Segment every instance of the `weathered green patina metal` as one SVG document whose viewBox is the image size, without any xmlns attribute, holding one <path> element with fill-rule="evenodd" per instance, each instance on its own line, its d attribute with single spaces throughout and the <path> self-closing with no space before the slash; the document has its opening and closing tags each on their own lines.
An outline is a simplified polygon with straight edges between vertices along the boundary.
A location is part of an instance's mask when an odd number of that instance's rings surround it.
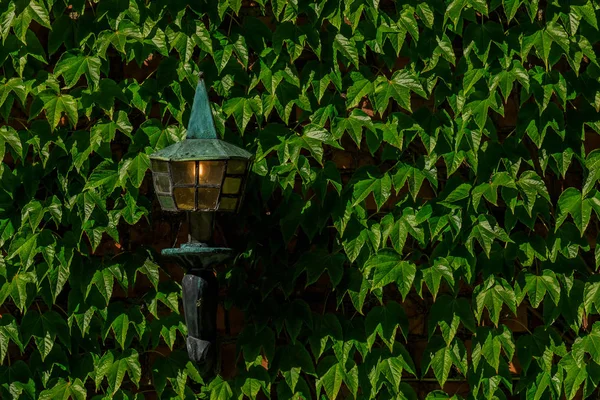
<svg viewBox="0 0 600 400">
<path fill-rule="evenodd" d="M 186 270 L 199 269 L 210 269 L 224 262 L 234 254 L 232 248 L 210 247 L 203 243 L 186 243 L 177 248 L 167 248 L 162 250 L 161 254 L 174 260 L 175 262 Z"/>
<path fill-rule="evenodd" d="M 191 139 L 189 138 L 169 146 L 157 152 L 153 153 L 149 158 L 162 161 L 196 161 L 240 159 L 247 160 L 251 159 L 251 153 L 239 147 L 219 139 Z"/>
<path fill-rule="evenodd" d="M 174 261 L 186 271 L 182 283 L 182 297 L 187 331 L 186 346 L 189 358 L 198 363 L 204 376 L 213 373 L 218 355 L 216 320 L 218 297 L 218 282 L 213 272 L 213 268 L 231 258 L 235 252 L 231 248 L 211 247 L 214 211 L 222 209 L 236 212 L 241 202 L 251 157 L 249 152 L 234 145 L 218 139 L 205 85 L 201 75 L 196 91 L 186 139 L 152 154 L 153 179 L 158 199 L 163 209 L 170 211 L 188 211 L 189 241 L 178 248 L 166 248 L 162 250 L 162 255 Z M 194 202 L 183 196 L 179 204 L 178 193 L 192 193 Z M 201 199 L 204 206 L 200 207 Z"/>
<path fill-rule="evenodd" d="M 193 103 L 190 120 L 188 126 L 187 135 L 187 139 L 217 139 L 217 135 L 211 109 L 205 84 L 201 73 L 199 78 L 199 82 L 197 86 Z"/>
<path fill-rule="evenodd" d="M 248 160 L 253 156 L 249 152 L 237 146 L 218 139 L 206 88 L 204 81 L 201 76 L 196 90 L 190 120 L 188 125 L 187 136 L 186 140 L 171 145 L 150 155 L 151 159 L 163 161 L 191 161 L 222 160 L 237 159 Z"/>
<path fill-rule="evenodd" d="M 197 86 L 190 120 L 188 126 L 187 138 L 180 142 L 173 144 L 150 155 L 155 192 L 163 210 L 172 211 L 237 212 L 241 204 L 244 190 L 253 155 L 244 149 L 217 138 L 212 112 L 205 84 L 201 76 Z"/>
</svg>

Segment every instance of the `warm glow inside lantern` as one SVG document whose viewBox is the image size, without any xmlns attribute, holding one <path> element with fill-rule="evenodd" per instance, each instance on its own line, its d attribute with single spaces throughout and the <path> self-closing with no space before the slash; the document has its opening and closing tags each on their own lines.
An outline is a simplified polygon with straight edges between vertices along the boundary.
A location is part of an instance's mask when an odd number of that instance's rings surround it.
<svg viewBox="0 0 600 400">
<path fill-rule="evenodd" d="M 248 171 L 248 159 L 239 158 L 203 160 L 175 161 L 167 160 L 157 157 L 152 157 L 153 180 L 156 194 L 163 210 L 170 211 L 223 211 L 236 212 L 241 202 L 245 182 Z"/>
<path fill-rule="evenodd" d="M 186 140 L 167 147 L 150 156 L 154 187 L 162 209 L 166 211 L 217 211 L 236 212 L 240 205 L 251 158 L 251 154 L 243 149 L 217 138 L 211 111 L 204 83 L 201 78 L 196 91 Z"/>
</svg>

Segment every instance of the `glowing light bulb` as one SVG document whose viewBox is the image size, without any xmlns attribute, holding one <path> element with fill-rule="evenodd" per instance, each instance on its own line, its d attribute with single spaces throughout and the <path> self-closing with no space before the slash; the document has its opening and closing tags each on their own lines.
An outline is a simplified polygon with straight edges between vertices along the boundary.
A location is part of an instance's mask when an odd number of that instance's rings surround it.
<svg viewBox="0 0 600 400">
<path fill-rule="evenodd" d="M 199 175 L 200 177 L 204 176 L 204 168 L 203 163 L 199 163 Z"/>
</svg>

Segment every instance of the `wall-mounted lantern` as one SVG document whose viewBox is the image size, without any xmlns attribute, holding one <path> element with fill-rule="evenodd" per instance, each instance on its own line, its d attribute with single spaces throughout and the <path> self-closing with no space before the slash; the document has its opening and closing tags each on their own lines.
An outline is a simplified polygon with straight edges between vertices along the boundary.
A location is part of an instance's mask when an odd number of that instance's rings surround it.
<svg viewBox="0 0 600 400">
<path fill-rule="evenodd" d="M 150 155 L 154 188 L 162 209 L 167 211 L 188 213 L 189 241 L 178 248 L 163 249 L 161 254 L 171 258 L 186 270 L 182 283 L 184 312 L 188 333 L 186 345 L 190 359 L 200 364 L 205 372 L 212 370 L 216 360 L 216 318 L 218 299 L 218 286 L 212 268 L 232 256 L 232 249 L 211 247 L 215 211 L 235 212 L 239 210 L 252 157 L 246 150 L 218 139 L 204 81 L 200 75 L 192 108 L 186 139 Z"/>
</svg>

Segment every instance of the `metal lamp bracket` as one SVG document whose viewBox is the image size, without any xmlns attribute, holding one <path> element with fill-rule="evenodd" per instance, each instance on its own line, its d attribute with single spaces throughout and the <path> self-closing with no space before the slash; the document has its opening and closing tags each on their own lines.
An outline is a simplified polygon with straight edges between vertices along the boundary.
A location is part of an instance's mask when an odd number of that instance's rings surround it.
<svg viewBox="0 0 600 400">
<path fill-rule="evenodd" d="M 213 268 L 230 258 L 233 254 L 233 249 L 212 247 L 206 243 L 212 234 L 213 213 L 199 213 L 189 213 L 189 241 L 178 248 L 169 248 L 161 250 L 163 255 L 172 259 L 186 271 L 182 281 L 182 294 L 185 320 L 188 332 L 186 346 L 189 358 L 200 366 L 204 375 L 209 373 L 215 368 L 217 359 L 217 334 L 216 323 L 218 300 L 218 281 L 214 273 Z"/>
<path fill-rule="evenodd" d="M 178 248 L 169 248 L 161 250 L 164 256 L 170 258 L 187 271 L 182 282 L 182 291 L 185 319 L 188 330 L 187 348 L 190 359 L 202 365 L 205 372 L 212 370 L 216 363 L 216 319 L 218 300 L 218 282 L 213 272 L 213 268 L 233 256 L 233 249 L 211 246 L 215 210 L 237 212 L 241 203 L 249 166 L 253 157 L 251 153 L 242 148 L 218 139 L 206 86 L 201 74 L 196 90 L 187 131 L 186 139 L 161 149 L 150 155 L 154 184 L 161 207 L 167 211 L 188 211 L 189 231 L 189 241 Z M 222 166 L 220 172 L 222 179 L 219 184 L 207 182 L 200 184 L 200 163 L 212 163 Z M 185 165 L 194 165 L 193 174 L 173 171 L 173 165 Z M 200 208 L 199 201 L 202 189 L 207 200 Z M 175 175 L 184 177 L 176 182 Z M 214 190 L 218 190 L 218 197 L 214 197 Z"/>
</svg>

